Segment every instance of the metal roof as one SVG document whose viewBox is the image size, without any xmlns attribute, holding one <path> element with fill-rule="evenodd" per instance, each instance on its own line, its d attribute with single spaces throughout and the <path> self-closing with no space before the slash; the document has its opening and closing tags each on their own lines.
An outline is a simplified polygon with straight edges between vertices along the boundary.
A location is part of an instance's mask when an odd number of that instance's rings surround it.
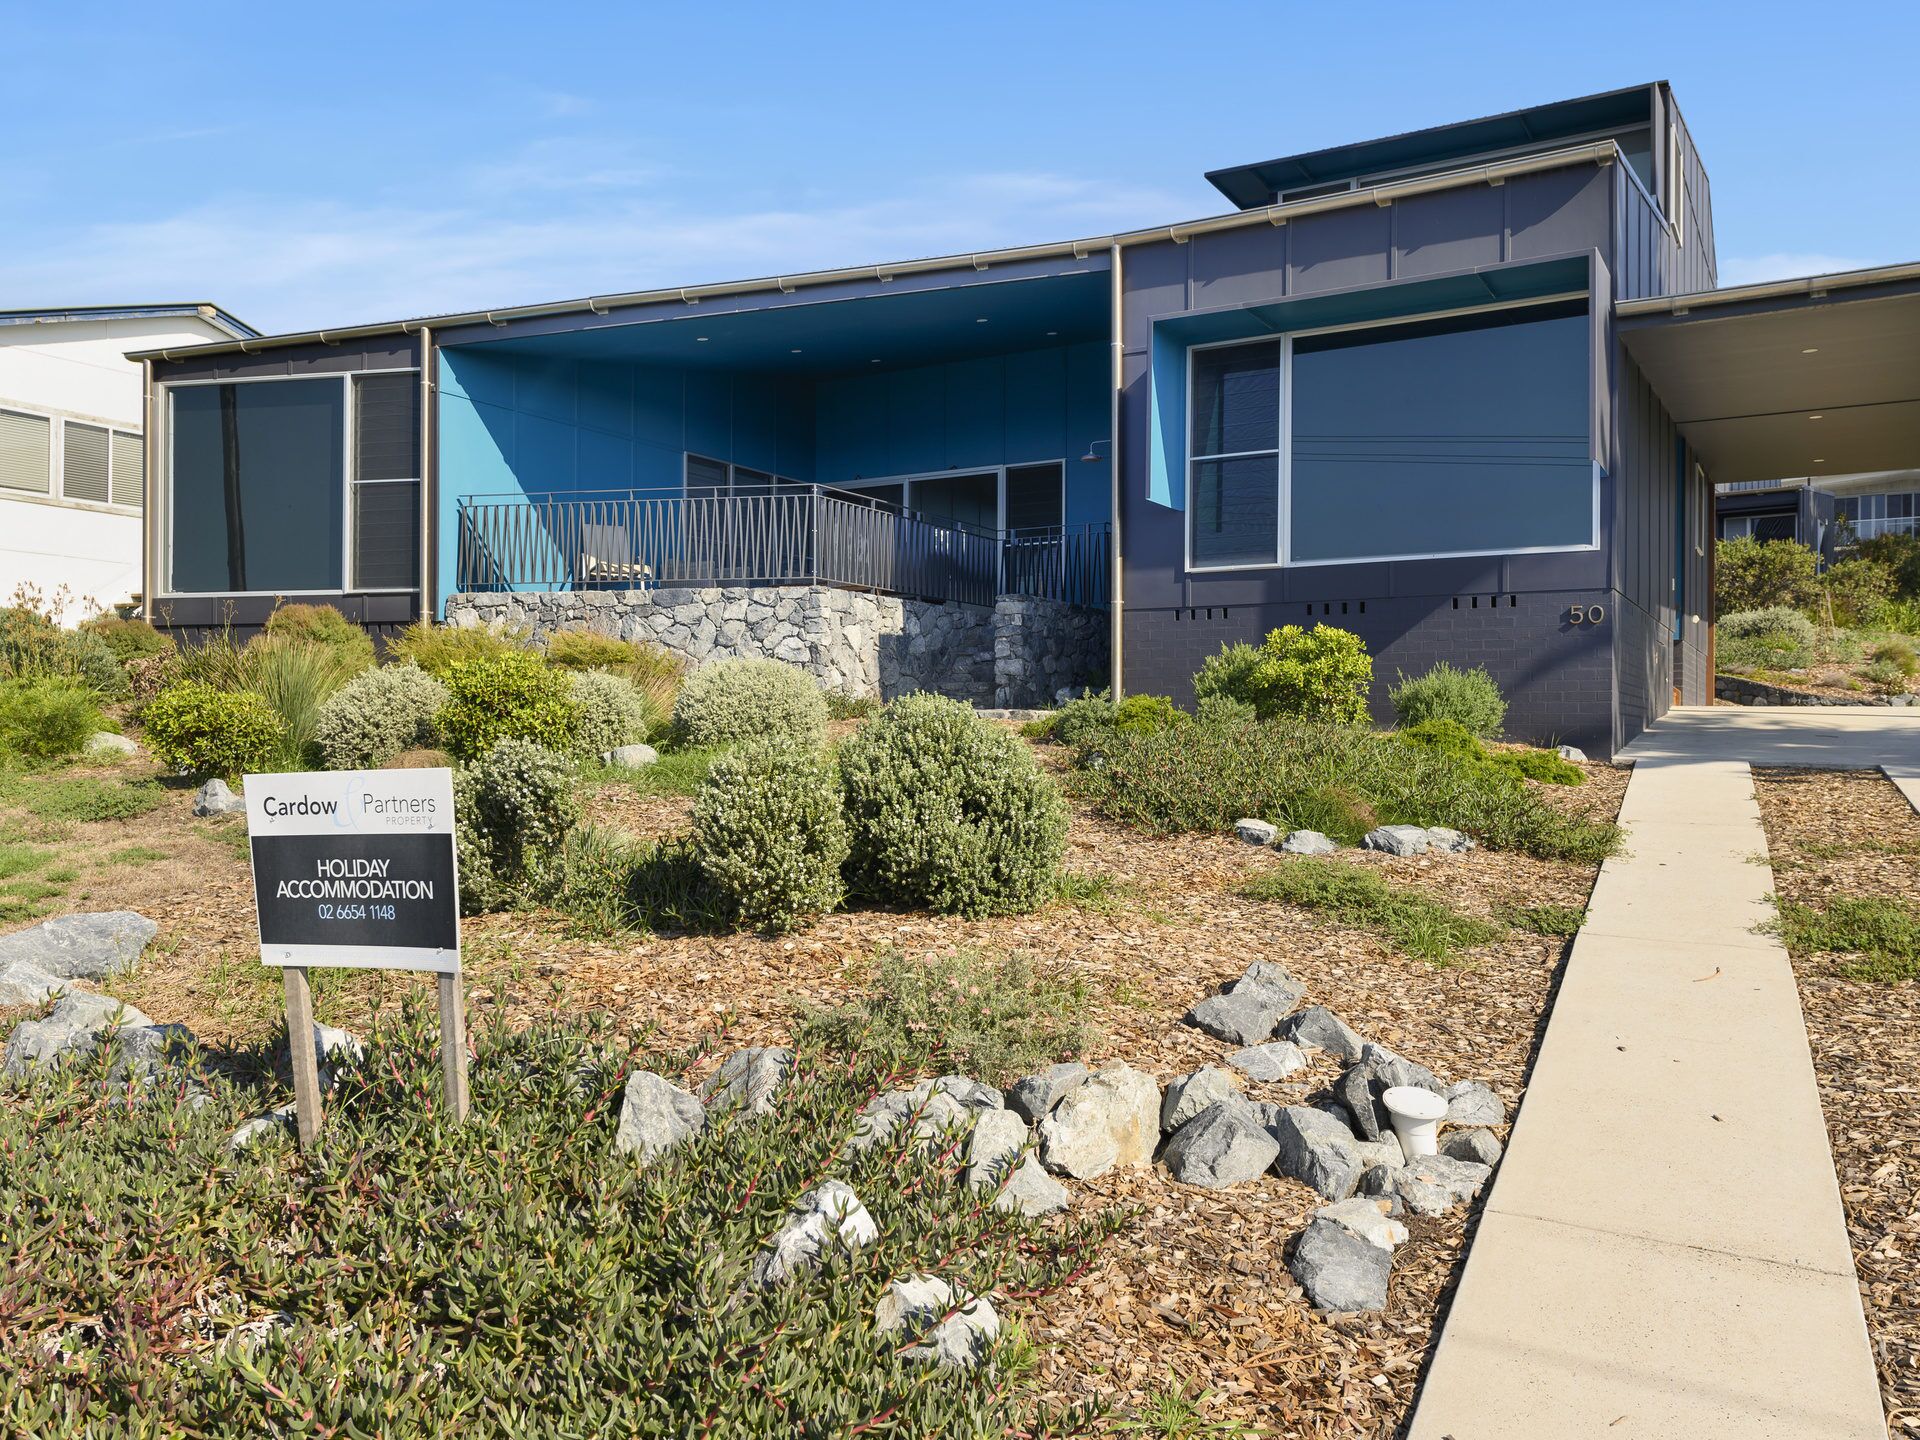
<svg viewBox="0 0 1920 1440">
<path fill-rule="evenodd" d="M 83 306 L 32 309 L 0 310 L 0 325 L 43 324 L 141 318 L 161 318 L 195 316 L 226 331 L 237 339 L 255 339 L 261 333 L 211 302 L 177 302 L 150 304 Z"/>
</svg>

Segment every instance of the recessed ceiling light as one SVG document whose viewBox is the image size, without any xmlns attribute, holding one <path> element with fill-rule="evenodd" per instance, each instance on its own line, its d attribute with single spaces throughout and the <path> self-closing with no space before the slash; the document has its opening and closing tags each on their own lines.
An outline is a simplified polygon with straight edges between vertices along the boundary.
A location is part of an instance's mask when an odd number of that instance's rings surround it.
<svg viewBox="0 0 1920 1440">
<path fill-rule="evenodd" d="M 1807 417 L 1811 421 L 1818 421 L 1824 418 L 1824 414 L 1812 414 Z"/>
<path fill-rule="evenodd" d="M 878 358 L 874 358 L 869 362 L 876 365 L 882 363 L 882 360 Z"/>
<path fill-rule="evenodd" d="M 1055 337 L 1059 334 L 1057 330 L 1050 330 L 1045 334 L 1049 337 Z"/>
<path fill-rule="evenodd" d="M 1819 347 L 1806 347 L 1800 353 L 1808 355 L 1819 353 Z"/>
<path fill-rule="evenodd" d="M 703 335 L 695 337 L 699 343 L 705 343 L 708 341 L 709 337 Z"/>
<path fill-rule="evenodd" d="M 979 317 L 975 320 L 977 324 L 984 324 L 988 323 L 987 317 Z"/>
<path fill-rule="evenodd" d="M 797 355 L 803 353 L 801 348 L 796 348 L 790 349 L 790 353 Z"/>
<path fill-rule="evenodd" d="M 1826 462 L 1824 457 L 1814 457 L 1813 464 L 1822 464 Z"/>
</svg>

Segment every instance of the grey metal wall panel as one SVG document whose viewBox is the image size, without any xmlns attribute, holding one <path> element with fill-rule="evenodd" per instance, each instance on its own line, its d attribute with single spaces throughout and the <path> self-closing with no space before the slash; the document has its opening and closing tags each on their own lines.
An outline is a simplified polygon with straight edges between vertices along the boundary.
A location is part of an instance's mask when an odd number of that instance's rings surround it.
<svg viewBox="0 0 1920 1440">
<path fill-rule="evenodd" d="M 1188 307 L 1190 246 L 1169 241 L 1127 248 L 1122 264 L 1123 302 L 1123 345 L 1128 350 L 1145 348 L 1150 342 L 1152 320 L 1157 317 L 1180 312 Z"/>
<path fill-rule="evenodd" d="M 231 353 L 153 362 L 156 383 L 189 380 L 354 373 L 369 370 L 417 368 L 419 348 L 416 338 L 401 336 L 378 336 L 343 344 L 280 347 L 257 354 Z"/>
<path fill-rule="evenodd" d="M 1190 244 L 1194 307 L 1201 308 L 1256 302 L 1286 295 L 1289 237 L 1295 226 L 1288 226 L 1254 225 L 1192 237 Z"/>
<path fill-rule="evenodd" d="M 1294 232 L 1290 241 L 1288 294 L 1296 294 L 1376 283 L 1391 279 L 1392 218 L 1389 206 L 1339 210 L 1292 220 L 1287 228 Z"/>
<path fill-rule="evenodd" d="M 1612 196 L 1611 169 L 1595 166 L 1549 171 L 1510 180 L 1503 188 L 1507 195 L 1508 258 L 1518 260 L 1556 255 L 1587 248 L 1608 249 Z"/>
<path fill-rule="evenodd" d="M 1408 278 L 1496 264 L 1504 259 L 1507 185 L 1462 188 L 1412 197 L 1393 204 L 1394 278 Z"/>
</svg>

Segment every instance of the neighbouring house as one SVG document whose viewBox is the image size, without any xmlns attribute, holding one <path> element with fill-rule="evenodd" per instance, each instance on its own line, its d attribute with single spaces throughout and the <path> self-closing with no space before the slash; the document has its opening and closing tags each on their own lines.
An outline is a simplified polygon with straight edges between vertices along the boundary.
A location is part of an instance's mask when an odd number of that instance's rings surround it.
<svg viewBox="0 0 1920 1440">
<path fill-rule="evenodd" d="M 1675 701 L 1708 701 L 1713 483 L 1908 465 L 1920 398 L 1920 266 L 1718 290 L 1708 180 L 1668 85 L 1658 83 L 1211 173 L 1232 213 L 1080 240 L 141 352 L 155 416 L 146 563 L 157 624 L 256 627 L 280 599 L 327 599 L 376 631 L 421 617 L 597 628 L 656 639 L 693 657 L 769 652 L 866 694 L 928 685 L 986 703 L 1033 704 L 1083 682 L 1191 699 L 1190 677 L 1208 653 L 1287 623 L 1340 625 L 1362 634 L 1376 658 L 1378 713 L 1393 678 L 1444 660 L 1488 667 L 1510 696 L 1509 732 L 1609 756 Z"/>
<path fill-rule="evenodd" d="M 72 620 L 138 597 L 142 586 L 142 514 L 145 488 L 144 403 L 141 368 L 126 358 L 128 349 L 253 337 L 256 332 L 212 304 L 158 304 L 0 311 L 0 604 L 26 586 L 52 604 L 64 593 L 63 619 Z"/>
<path fill-rule="evenodd" d="M 1817 552 L 1829 562 L 1851 543 L 1885 534 L 1920 534 L 1920 470 L 1735 482 L 1716 486 L 1717 535 L 1721 541 L 1749 537 L 1762 541 L 1793 540 Z"/>
</svg>

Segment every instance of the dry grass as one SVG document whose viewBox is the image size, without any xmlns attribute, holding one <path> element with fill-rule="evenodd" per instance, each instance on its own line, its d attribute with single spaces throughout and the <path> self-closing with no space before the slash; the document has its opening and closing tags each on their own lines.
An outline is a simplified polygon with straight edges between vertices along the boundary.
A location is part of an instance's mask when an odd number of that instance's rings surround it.
<svg viewBox="0 0 1920 1440">
<path fill-rule="evenodd" d="M 1258 958 L 1279 961 L 1358 1030 L 1453 1079 L 1484 1079 L 1513 1108 L 1522 1096 L 1567 942 L 1514 930 L 1442 969 L 1310 912 L 1240 897 L 1239 886 L 1288 859 L 1217 835 L 1152 839 L 1076 812 L 1066 865 L 1087 878 L 1080 903 L 1059 902 L 1036 914 L 975 922 L 878 910 L 832 915 L 802 935 L 572 938 L 563 917 L 544 913 L 492 915 L 465 925 L 470 1003 L 519 1017 L 557 1005 L 606 1008 L 676 1044 L 724 1029 L 728 1046 L 788 1040 L 798 1007 L 833 1005 L 863 991 L 878 950 L 925 956 L 966 948 L 1029 952 L 1084 981 L 1099 1034 L 1088 1060 L 1123 1059 L 1169 1080 L 1230 1050 L 1179 1021 L 1191 1004 Z M 1095 1267 L 1058 1293 L 1011 1307 L 1042 1347 L 1038 1383 L 1055 1396 L 1103 1396 L 1126 1410 L 1165 1387 L 1170 1370 L 1214 1391 L 1202 1408 L 1277 1436 L 1387 1437 L 1402 1428 L 1472 1228 L 1469 1215 L 1412 1222 L 1383 1315 L 1327 1318 L 1308 1311 L 1285 1266 L 1286 1248 L 1319 1200 L 1306 1186 L 1270 1177 L 1226 1193 L 1181 1186 L 1155 1168 L 1072 1186 L 1076 1213 L 1119 1202 L 1136 1213 Z M 162 925 L 158 955 L 115 988 L 158 1020 L 183 1022 L 212 1042 L 259 1038 L 276 1028 L 277 978 L 259 967 L 243 852 L 211 822 L 190 817 L 190 793 L 170 793 L 163 808 L 116 831 L 115 842 L 164 847 L 175 859 L 111 902 L 135 905 Z M 1485 918 L 1524 905 L 1585 906 L 1595 867 L 1505 854 L 1403 859 L 1351 852 L 1342 858 Z M 357 1027 L 421 979 L 338 971 L 316 998 L 322 1018 Z M 649 835 L 684 827 L 684 799 L 638 796 L 611 781 L 589 802 L 593 818 Z M 1626 772 L 1593 765 L 1585 787 L 1538 787 L 1548 802 L 1611 820 L 1625 786 Z M 1324 1056 L 1289 1082 L 1251 1087 L 1258 1097 L 1294 1104 L 1318 1093 L 1338 1072 Z"/>
</svg>

